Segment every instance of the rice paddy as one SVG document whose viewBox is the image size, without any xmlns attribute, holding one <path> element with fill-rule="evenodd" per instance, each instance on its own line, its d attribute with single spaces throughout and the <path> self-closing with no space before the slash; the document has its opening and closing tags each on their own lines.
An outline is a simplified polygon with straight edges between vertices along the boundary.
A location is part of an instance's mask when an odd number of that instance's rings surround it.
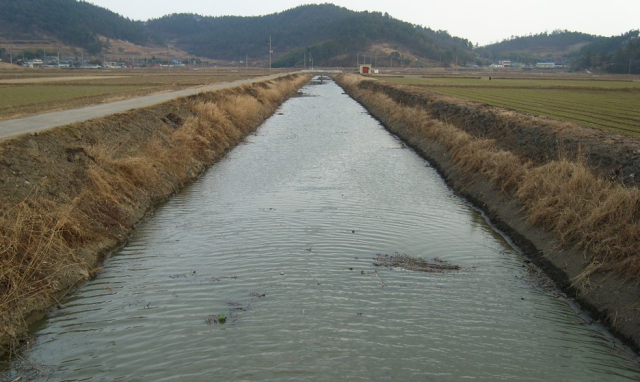
<svg viewBox="0 0 640 382">
<path fill-rule="evenodd" d="M 491 78 L 487 77 L 465 78 L 405 76 L 401 78 L 380 78 L 390 82 L 421 87 L 445 95 L 519 111 L 538 116 L 542 116 L 571 122 L 633 136 L 640 136 L 640 82 L 634 81 L 549 78 L 540 79 L 532 78 Z"/>
</svg>

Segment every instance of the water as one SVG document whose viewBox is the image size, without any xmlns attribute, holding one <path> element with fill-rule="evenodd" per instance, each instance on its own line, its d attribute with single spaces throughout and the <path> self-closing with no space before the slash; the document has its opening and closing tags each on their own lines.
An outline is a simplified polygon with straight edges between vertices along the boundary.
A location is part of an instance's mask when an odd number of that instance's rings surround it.
<svg viewBox="0 0 640 382">
<path fill-rule="evenodd" d="M 540 276 L 502 236 L 487 224 L 481 213 L 449 190 L 432 167 L 393 137 L 333 83 L 303 88 L 303 96 L 291 99 L 268 122 L 194 184 L 156 211 L 156 215 L 138 228 L 129 245 L 107 261 L 101 274 L 62 303 L 66 307 L 51 314 L 37 330 L 35 344 L 5 377 L 24 375 L 40 380 L 139 381 L 208 380 L 249 381 L 457 381 L 465 378 L 478 380 L 571 381 L 640 380 L 639 366 L 597 325 L 588 325 L 554 290 L 539 284 Z M 464 267 L 461 271 L 428 274 L 373 266 L 374 255 L 397 253 L 442 260 Z M 220 314 L 227 315 L 226 324 L 215 322 Z"/>
</svg>

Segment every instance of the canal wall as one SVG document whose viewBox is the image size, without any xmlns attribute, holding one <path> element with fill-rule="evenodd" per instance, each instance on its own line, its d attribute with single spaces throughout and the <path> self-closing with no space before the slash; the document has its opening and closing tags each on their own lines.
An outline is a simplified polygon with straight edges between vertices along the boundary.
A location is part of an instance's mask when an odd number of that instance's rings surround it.
<svg viewBox="0 0 640 382">
<path fill-rule="evenodd" d="M 26 337 L 29 325 L 39 319 L 64 295 L 81 282 L 96 274 L 104 257 L 125 243 L 137 224 L 153 211 L 154 207 L 197 178 L 210 166 L 264 122 L 278 107 L 310 79 L 309 75 L 294 74 L 267 81 L 181 98 L 157 105 L 2 141 L 0 145 L 0 354 L 16 349 Z"/>
<path fill-rule="evenodd" d="M 637 282 L 640 270 L 640 191 L 637 186 L 640 175 L 640 141 L 633 138 L 441 96 L 414 87 L 398 86 L 355 75 L 341 75 L 335 79 L 348 93 L 366 107 L 372 115 L 434 165 L 452 188 L 484 210 L 495 225 L 510 236 L 528 258 L 542 268 L 553 278 L 560 290 L 578 301 L 593 317 L 606 325 L 637 352 L 640 348 L 640 289 Z"/>
</svg>

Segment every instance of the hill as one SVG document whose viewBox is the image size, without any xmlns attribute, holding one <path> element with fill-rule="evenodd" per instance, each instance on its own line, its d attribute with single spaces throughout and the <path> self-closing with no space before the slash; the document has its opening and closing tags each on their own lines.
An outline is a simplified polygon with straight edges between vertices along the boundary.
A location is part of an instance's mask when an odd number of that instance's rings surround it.
<svg viewBox="0 0 640 382">
<path fill-rule="evenodd" d="M 565 30 L 556 30 L 551 33 L 545 32 L 533 35 L 525 36 L 514 36 L 501 42 L 474 49 L 482 60 L 490 63 L 500 60 L 510 60 L 528 64 L 534 64 L 541 61 L 548 61 L 560 63 L 568 63 L 575 54 L 582 48 L 595 42 L 600 41 L 605 38 L 578 32 L 573 32 Z"/>
<path fill-rule="evenodd" d="M 447 66 L 473 61 L 474 55 L 468 40 L 452 36 L 445 32 L 407 23 L 380 12 L 356 12 L 330 4 L 306 5 L 269 15 L 256 17 L 207 17 L 194 14 L 174 14 L 143 23 L 128 19 L 108 10 L 83 1 L 71 0 L 2 0 L 0 4 L 0 48 L 5 48 L 4 59 L 9 49 L 18 52 L 36 48 L 49 51 L 62 50 L 77 52 L 76 48 L 81 48 L 84 53 L 97 57 L 107 54 L 123 53 L 121 47 L 113 49 L 113 42 L 123 42 L 141 47 L 151 46 L 188 52 L 184 56 L 207 57 L 216 60 L 243 62 L 247 56 L 253 64 L 262 65 L 269 60 L 269 38 L 272 42 L 274 66 L 303 66 L 305 56 L 319 66 L 354 66 L 359 55 L 361 61 L 376 61 L 395 66 Z"/>
<path fill-rule="evenodd" d="M 633 30 L 616 37 L 602 38 L 595 42 L 582 48 L 578 53 L 575 58 L 572 65 L 572 69 L 577 70 L 594 70 L 620 74 L 640 74 L 640 30 Z"/>
<path fill-rule="evenodd" d="M 148 33 L 143 23 L 130 20 L 108 10 L 83 1 L 69 0 L 2 0 L 0 4 L 0 35 L 6 40 L 24 40 L 29 41 L 54 39 L 71 46 L 82 48 L 91 54 L 98 54 L 108 46 L 108 42 L 100 37 L 123 40 L 142 45 L 163 42 Z"/>
<path fill-rule="evenodd" d="M 441 62 L 446 65 L 472 60 L 471 43 L 467 40 L 451 36 L 447 33 L 404 22 L 379 12 L 356 12 L 330 4 L 300 6 L 283 12 L 259 17 L 205 17 L 193 14 L 176 14 L 149 21 L 146 25 L 152 33 L 171 41 L 177 46 L 196 55 L 233 60 L 243 60 L 246 56 L 263 60 L 268 58 L 268 41 L 271 36 L 275 57 L 275 66 L 302 66 L 305 55 L 312 58 L 317 65 L 328 66 L 350 66 L 355 64 L 358 54 L 374 57 L 376 44 L 392 46 L 394 51 L 385 53 L 379 48 L 380 60 L 395 62 L 397 66 L 404 65 L 419 65 L 421 60 L 423 65 L 428 61 Z"/>
</svg>

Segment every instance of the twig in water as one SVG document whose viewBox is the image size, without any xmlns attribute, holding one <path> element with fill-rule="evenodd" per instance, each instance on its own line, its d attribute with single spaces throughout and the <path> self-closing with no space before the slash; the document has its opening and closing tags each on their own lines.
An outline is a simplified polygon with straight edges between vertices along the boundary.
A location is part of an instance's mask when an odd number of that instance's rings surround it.
<svg viewBox="0 0 640 382">
<path fill-rule="evenodd" d="M 380 277 L 379 279 L 378 272 L 376 271 L 374 271 L 376 277 L 381 284 L 383 288 L 385 286 L 383 281 Z"/>
</svg>

